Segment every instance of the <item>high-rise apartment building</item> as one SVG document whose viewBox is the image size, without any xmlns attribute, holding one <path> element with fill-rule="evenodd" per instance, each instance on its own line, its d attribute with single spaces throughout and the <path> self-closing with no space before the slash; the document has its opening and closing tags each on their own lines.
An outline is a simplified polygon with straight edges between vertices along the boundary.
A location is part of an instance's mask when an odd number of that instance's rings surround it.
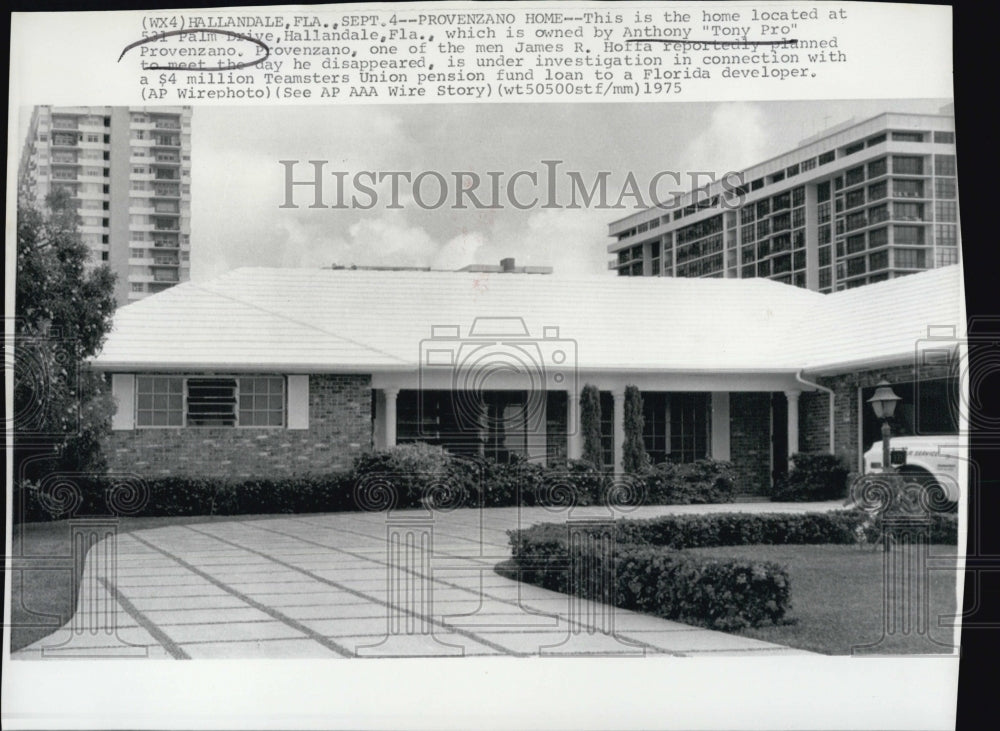
<svg viewBox="0 0 1000 731">
<path fill-rule="evenodd" d="M 20 167 L 20 181 L 40 202 L 57 187 L 67 190 L 77 204 L 83 240 L 91 250 L 93 264 L 107 263 L 117 276 L 116 299 L 121 306 L 190 279 L 190 231 L 191 109 L 187 107 L 62 107 L 40 106 L 34 108 Z"/>
<path fill-rule="evenodd" d="M 960 244 L 954 115 L 946 106 L 939 115 L 885 113 L 858 123 L 852 120 L 802 142 L 796 149 L 679 197 L 609 224 L 609 233 L 615 240 L 607 249 L 614 257 L 608 267 L 625 276 L 723 277 L 732 278 L 763 277 L 826 293 L 871 283 L 960 261 Z"/>
</svg>

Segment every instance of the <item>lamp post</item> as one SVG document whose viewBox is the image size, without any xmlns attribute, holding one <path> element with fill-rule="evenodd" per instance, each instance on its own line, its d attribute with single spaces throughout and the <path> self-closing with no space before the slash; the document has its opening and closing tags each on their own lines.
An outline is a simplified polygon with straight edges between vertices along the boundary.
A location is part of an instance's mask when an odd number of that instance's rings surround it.
<svg viewBox="0 0 1000 731">
<path fill-rule="evenodd" d="M 883 449 L 883 473 L 889 474 L 894 471 L 891 464 L 890 445 L 891 429 L 889 425 L 889 421 L 893 415 L 897 404 L 902 399 L 893 392 L 891 384 L 884 379 L 877 384 L 875 393 L 867 402 L 871 404 L 875 414 L 882 422 L 881 430 Z"/>
<path fill-rule="evenodd" d="M 924 643 L 927 654 L 948 646 L 930 636 L 929 606 L 930 608 L 929 569 L 930 520 L 924 499 L 912 500 L 908 488 L 891 464 L 889 420 L 893 415 L 900 398 L 893 391 L 890 383 L 884 379 L 877 384 L 875 394 L 868 400 L 877 418 L 882 419 L 883 469 L 889 489 L 886 504 L 879 509 L 883 547 L 883 618 L 882 636 L 877 642 L 852 647 L 852 653 L 880 651 L 896 637 L 917 635 L 911 641 L 918 640 Z"/>
</svg>

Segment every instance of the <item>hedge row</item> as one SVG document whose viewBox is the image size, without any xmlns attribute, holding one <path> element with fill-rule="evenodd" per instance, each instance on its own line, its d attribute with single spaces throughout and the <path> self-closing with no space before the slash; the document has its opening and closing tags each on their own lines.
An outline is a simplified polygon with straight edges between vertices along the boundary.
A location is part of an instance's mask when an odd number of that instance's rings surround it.
<svg viewBox="0 0 1000 731">
<path fill-rule="evenodd" d="M 790 592 L 786 569 L 774 563 L 741 559 L 715 559 L 690 555 L 661 546 L 614 543 L 613 549 L 601 549 L 602 543 L 591 541 L 570 541 L 568 526 L 549 524 L 524 531 L 512 532 L 513 560 L 499 569 L 505 575 L 554 590 L 673 620 L 720 630 L 732 630 L 779 622 L 788 609 Z"/>
<path fill-rule="evenodd" d="M 618 527 L 618 541 L 629 543 L 645 543 L 679 549 L 702 547 L 765 544 L 783 544 L 854 543 L 857 539 L 856 530 L 862 521 L 862 516 L 844 511 L 796 514 L 763 514 L 733 513 L 706 515 L 678 515 L 638 520 L 623 520 Z"/>
<path fill-rule="evenodd" d="M 382 477 L 396 485 L 397 505 L 414 506 L 433 494 L 449 504 L 494 507 L 520 505 L 592 505 L 609 501 L 630 504 L 682 504 L 731 502 L 733 498 L 735 475 L 732 465 L 725 461 L 701 460 L 686 464 L 669 463 L 651 466 L 616 483 L 606 472 L 583 460 L 561 460 L 546 466 L 517 457 L 506 463 L 479 457 L 451 457 L 437 448 L 422 444 L 406 444 L 389 450 L 367 454 L 358 458 L 354 471 L 357 478 L 372 481 Z"/>
<path fill-rule="evenodd" d="M 593 537 L 596 531 L 614 531 L 611 541 L 570 540 L 570 525 L 547 523 L 509 532 L 513 560 L 497 569 L 506 576 L 556 590 L 667 618 L 720 630 L 731 630 L 780 621 L 789 605 L 789 583 L 786 569 L 774 563 L 739 559 L 722 559 L 684 553 L 686 548 L 763 544 L 834 544 L 873 543 L 883 538 L 880 522 L 860 509 L 822 513 L 678 515 L 641 520 L 618 520 L 611 527 L 573 528 Z M 957 517 L 952 514 L 931 514 L 929 526 L 930 542 L 957 545 Z"/>
<path fill-rule="evenodd" d="M 44 482 L 19 484 L 14 492 L 14 520 L 27 522 L 83 516 L 173 516 L 327 512 L 357 509 L 352 493 L 353 477 L 347 473 L 313 477 L 307 476 L 279 480 L 251 479 L 235 481 L 178 477 L 156 477 L 139 480 L 119 479 L 114 476 L 69 476 Z"/>
<path fill-rule="evenodd" d="M 616 543 L 649 545 L 679 550 L 688 548 L 766 544 L 771 545 L 794 544 L 852 544 L 860 542 L 875 543 L 881 538 L 881 523 L 866 512 L 854 509 L 815 513 L 783 514 L 722 513 L 703 515 L 670 515 L 647 519 L 625 519 L 614 522 Z M 945 513 L 936 513 L 929 516 L 930 543 L 957 545 L 957 515 Z M 520 530 L 516 540 L 534 542 L 547 540 L 552 532 L 562 527 L 551 523 Z"/>
<path fill-rule="evenodd" d="M 429 501 L 441 506 L 498 507 L 518 505 L 591 505 L 602 501 L 609 483 L 606 475 L 586 462 L 573 460 L 549 466 L 531 463 L 520 457 L 504 463 L 481 457 L 453 458 L 438 450 L 420 445 L 405 445 L 396 449 L 363 455 L 357 459 L 353 475 L 360 486 L 384 485 L 392 491 L 393 504 L 397 507 L 415 507 Z"/>
</svg>

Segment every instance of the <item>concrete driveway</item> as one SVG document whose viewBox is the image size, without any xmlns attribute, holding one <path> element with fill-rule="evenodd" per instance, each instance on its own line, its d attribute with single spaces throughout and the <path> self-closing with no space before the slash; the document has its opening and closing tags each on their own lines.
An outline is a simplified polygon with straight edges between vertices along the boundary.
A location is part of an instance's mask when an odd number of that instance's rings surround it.
<svg viewBox="0 0 1000 731">
<path fill-rule="evenodd" d="M 583 600 L 500 577 L 492 568 L 510 555 L 506 530 L 545 521 L 565 521 L 567 513 L 541 508 L 501 508 L 430 514 L 420 511 L 300 515 L 265 519 L 221 519 L 217 522 L 143 530 L 101 541 L 88 554 L 74 620 L 57 632 L 12 655 L 16 659 L 141 657 L 156 658 L 317 658 L 513 655 L 781 655 L 810 653 L 760 641 L 694 627 Z M 732 505 L 647 507 L 629 514 L 629 518 L 695 512 L 802 512 L 840 508 L 840 503 L 808 504 L 749 503 Z M 573 510 L 573 519 L 607 515 L 600 507 Z"/>
</svg>

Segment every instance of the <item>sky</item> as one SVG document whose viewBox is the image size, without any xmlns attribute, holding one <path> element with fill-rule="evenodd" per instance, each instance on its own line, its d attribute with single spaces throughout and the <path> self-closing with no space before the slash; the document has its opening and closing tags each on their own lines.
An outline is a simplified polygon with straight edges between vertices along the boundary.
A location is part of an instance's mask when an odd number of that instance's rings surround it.
<svg viewBox="0 0 1000 731">
<path fill-rule="evenodd" d="M 494 264 L 513 256 L 519 265 L 552 266 L 558 275 L 608 274 L 607 224 L 636 211 L 634 198 L 625 198 L 626 209 L 568 208 L 517 210 L 504 198 L 503 210 L 457 210 L 449 205 L 426 211 L 411 198 L 412 185 L 401 182 L 398 209 L 390 209 L 389 182 L 382 184 L 378 203 L 373 209 L 310 209 L 312 190 L 296 188 L 293 208 L 285 208 L 285 170 L 279 160 L 296 160 L 295 179 L 312 178 L 308 160 L 325 160 L 324 201 L 336 203 L 335 171 L 346 171 L 348 184 L 357 171 L 439 172 L 447 178 L 454 198 L 454 171 L 475 171 L 483 180 L 480 199 L 489 200 L 488 172 L 501 173 L 504 183 L 519 169 L 544 174 L 543 160 L 558 160 L 558 200 L 569 201 L 568 171 L 578 171 L 589 188 L 600 171 L 608 171 L 609 198 L 615 202 L 630 172 L 644 189 L 656 172 L 675 171 L 687 182 L 691 171 L 734 172 L 789 150 L 806 137 L 850 119 L 861 120 L 887 110 L 934 113 L 948 100 L 766 102 L 762 103 L 485 104 L 306 107 L 196 107 L 192 117 L 192 279 L 200 282 L 241 266 L 306 267 L 341 265 L 402 265 L 454 269 L 469 264 Z M 423 188 L 425 199 L 436 199 L 437 187 L 430 177 Z M 530 200 L 530 185 L 523 179 L 516 190 L 520 200 Z M 659 190 L 670 191 L 679 187 L 666 177 Z"/>
</svg>

